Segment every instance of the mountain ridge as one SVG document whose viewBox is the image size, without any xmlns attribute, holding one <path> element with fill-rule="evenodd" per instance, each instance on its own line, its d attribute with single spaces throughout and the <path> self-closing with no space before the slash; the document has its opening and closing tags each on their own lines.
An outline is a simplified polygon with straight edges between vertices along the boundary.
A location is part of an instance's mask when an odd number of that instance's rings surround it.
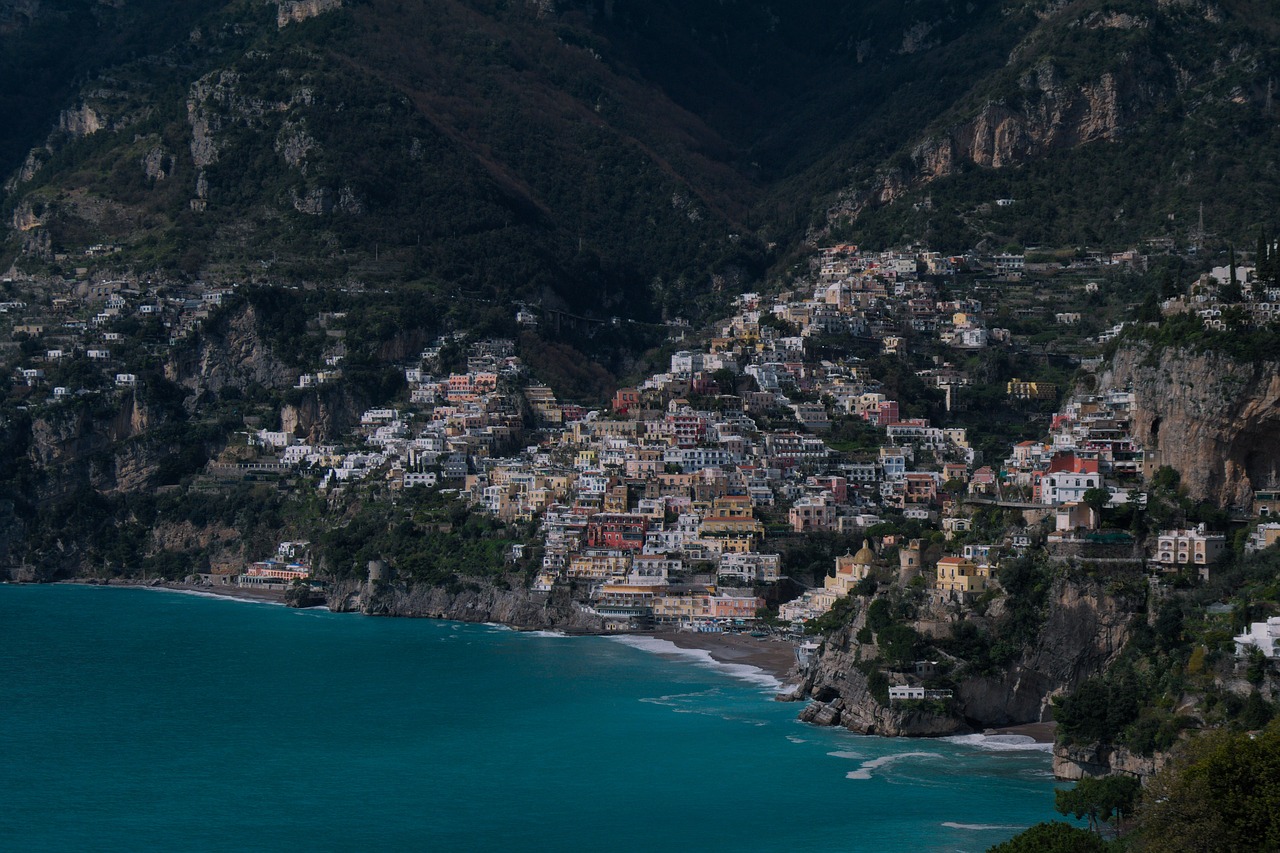
<svg viewBox="0 0 1280 853">
<path fill-rule="evenodd" d="M 950 251 L 986 241 L 1017 244 L 1130 243 L 1151 236 L 1188 237 L 1191 213 L 1202 203 L 1224 239 L 1242 242 L 1270 216 L 1264 201 L 1280 174 L 1267 151 L 1280 137 L 1270 111 L 1278 16 L 1252 2 L 966 4 L 868 2 L 833 11 L 826 4 L 565 2 L 512 3 L 495 0 L 367 0 L 302 4 L 235 2 L 162 14 L 145 1 L 87 10 L 97 17 L 167 22 L 168 46 L 121 63 L 104 47 L 95 76 L 59 104 L 59 117 L 42 145 L 21 127 L 3 135 L 1 153 L 26 132 L 29 154 L 8 156 L 6 257 L 31 270 L 61 271 L 54 259 L 100 242 L 120 245 L 116 266 L 212 279 L 383 284 L 428 280 L 443 291 L 546 302 L 553 307 L 650 319 L 703 311 L 726 289 L 753 287 L 805 240 L 848 239 L 874 246 L 919 241 Z M 42 48 L 39 3 L 32 23 L 2 36 Z M 990 211 L 990 201 L 1007 196 L 1019 207 Z"/>
</svg>

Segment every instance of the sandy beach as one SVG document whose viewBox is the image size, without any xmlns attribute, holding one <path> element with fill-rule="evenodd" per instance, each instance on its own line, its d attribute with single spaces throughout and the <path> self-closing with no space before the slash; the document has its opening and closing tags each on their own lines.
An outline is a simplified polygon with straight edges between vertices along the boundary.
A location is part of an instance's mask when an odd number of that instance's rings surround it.
<svg viewBox="0 0 1280 853">
<path fill-rule="evenodd" d="M 134 587 L 182 592 L 198 593 L 238 599 L 280 603 L 284 601 L 285 594 L 283 590 L 266 589 L 249 587 L 245 588 L 233 586 L 217 586 L 164 581 L 145 581 L 134 579 L 112 579 L 108 580 L 88 579 L 74 579 L 57 582 L 71 584 L 101 586 Z"/>
<path fill-rule="evenodd" d="M 777 638 L 755 638 L 747 634 L 683 632 L 679 631 L 659 631 L 648 636 L 668 641 L 682 649 L 697 649 L 707 651 L 713 659 L 721 663 L 740 664 L 754 666 L 786 683 L 796 663 L 793 642 Z"/>
<path fill-rule="evenodd" d="M 1055 742 L 1057 722 L 1036 722 L 987 730 L 986 734 L 1022 735 L 1033 738 L 1036 743 L 1051 744 Z"/>
</svg>

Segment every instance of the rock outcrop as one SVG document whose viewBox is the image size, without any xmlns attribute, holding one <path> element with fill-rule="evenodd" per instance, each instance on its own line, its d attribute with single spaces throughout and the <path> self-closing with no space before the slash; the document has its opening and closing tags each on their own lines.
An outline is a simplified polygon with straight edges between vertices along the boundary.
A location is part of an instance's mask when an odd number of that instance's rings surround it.
<svg viewBox="0 0 1280 853">
<path fill-rule="evenodd" d="M 1070 690 L 1111 663 L 1125 643 L 1133 610 L 1130 603 L 1106 594 L 1096 583 L 1057 579 L 1050 593 L 1047 612 L 1037 639 L 1003 675 L 967 676 L 957 680 L 949 712 L 918 702 L 884 705 L 874 695 L 858 662 L 874 657 L 872 649 L 862 647 L 856 639 L 862 616 L 827 637 L 810 668 L 798 694 L 814 699 L 801 718 L 818 724 L 841 725 L 857 732 L 894 736 L 936 736 L 1050 719 L 1049 704 L 1054 696 Z M 937 634 L 940 613 L 927 613 L 915 629 L 923 635 Z"/>
<path fill-rule="evenodd" d="M 172 175 L 175 169 L 174 156 L 162 146 L 154 146 L 143 158 L 141 163 L 145 176 L 152 181 L 161 181 Z"/>
<path fill-rule="evenodd" d="M 310 443 L 323 443 L 339 439 L 346 434 L 358 424 L 360 415 L 365 407 L 365 401 L 357 399 L 350 388 L 344 384 L 307 389 L 296 402 L 283 405 L 281 409 L 281 431 L 302 437 Z"/>
<path fill-rule="evenodd" d="M 1068 148 L 1095 141 L 1115 139 L 1122 132 L 1128 113 L 1133 112 L 1132 98 L 1123 97 L 1120 85 L 1114 75 L 1105 73 L 1096 80 L 1077 87 L 1067 87 L 1060 83 L 1052 65 L 1046 61 L 1028 74 L 1024 85 L 1035 92 L 1035 96 L 1017 103 L 993 102 L 986 104 L 974 118 L 951 129 L 947 134 L 929 139 L 918 146 L 913 153 L 921 179 L 926 181 L 950 175 L 965 162 L 992 168 L 1015 165 L 1057 149 Z"/>
<path fill-rule="evenodd" d="M 246 305 L 221 323 L 206 325 L 201 331 L 195 346 L 166 365 L 166 378 L 181 385 L 195 396 L 207 390 L 216 393 L 229 386 L 242 389 L 253 383 L 276 389 L 287 388 L 296 381 L 297 371 L 288 367 L 275 356 L 259 329 L 260 321 L 252 306 Z"/>
<path fill-rule="evenodd" d="M 848 648 L 824 654 L 824 665 L 834 667 L 833 675 L 838 676 L 838 686 L 828 683 L 813 689 L 811 696 L 814 700 L 800 714 L 801 720 L 819 725 L 839 725 L 856 732 L 889 737 L 934 737 L 972 732 L 972 728 L 962 717 L 948 713 L 939 713 L 924 707 L 882 704 L 873 695 L 866 676 L 851 664 Z"/>
<path fill-rule="evenodd" d="M 105 125 L 103 119 L 93 108 L 85 103 L 75 108 L 64 110 L 60 115 L 58 129 L 74 137 L 86 136 L 101 130 Z"/>
<path fill-rule="evenodd" d="M 438 618 L 469 622 L 494 622 L 521 629 L 551 629 L 574 633 L 599 633 L 603 631 L 602 619 L 578 606 L 570 598 L 568 589 L 554 590 L 550 593 L 534 593 L 524 587 L 521 578 L 511 578 L 508 582 L 495 584 L 491 579 L 474 579 L 452 587 L 417 585 L 395 580 L 341 581 L 331 585 L 327 595 L 327 605 L 333 612 L 359 612 L 370 615 Z"/>
<path fill-rule="evenodd" d="M 110 492 L 134 489 L 145 484 L 153 471 L 161 452 L 146 445 L 129 441 L 141 436 L 156 423 L 155 415 L 132 393 L 124 396 L 115 410 L 94 411 L 84 407 L 69 411 L 47 411 L 32 419 L 27 442 L 27 456 L 33 465 L 46 473 L 36 494 L 42 500 L 62 496 L 86 481 L 99 491 Z"/>
<path fill-rule="evenodd" d="M 1247 508 L 1256 489 L 1280 486 L 1280 362 L 1243 363 L 1219 353 L 1197 353 L 1187 349 L 1157 349 L 1146 343 L 1130 343 L 1118 350 L 1099 380 L 1100 390 L 1129 389 L 1133 390 L 1132 433 L 1157 454 L 1158 462 L 1176 469 L 1191 498 Z"/>
<path fill-rule="evenodd" d="M 1037 640 L 1007 672 L 1001 675 L 964 679 L 956 691 L 961 713 L 987 727 L 1050 720 L 1049 703 L 1053 697 L 1073 689 L 1087 678 L 1104 670 L 1118 655 L 1127 639 L 1134 608 L 1127 602 L 1106 594 L 1097 583 L 1068 581 L 1060 578 L 1055 583 L 1049 597 L 1049 609 Z"/>
<path fill-rule="evenodd" d="M 1068 781 L 1077 781 L 1083 778 L 1118 774 L 1143 779 L 1151 778 L 1166 765 L 1169 755 L 1158 752 L 1151 757 L 1139 755 L 1124 747 L 1094 744 L 1087 746 L 1056 746 L 1053 756 L 1053 771 L 1056 779 Z"/>
<path fill-rule="evenodd" d="M 277 6 L 277 28 L 283 28 L 292 23 L 297 23 L 330 11 L 341 8 L 343 0 L 276 0 Z"/>
<path fill-rule="evenodd" d="M 1020 81 L 1021 94 L 1017 97 L 989 101 L 971 117 L 924 138 L 910 150 L 910 167 L 882 168 L 867 189 L 847 191 L 828 213 L 828 220 L 857 215 L 870 207 L 890 204 L 913 189 L 955 174 L 970 165 L 996 169 L 1019 165 L 1052 152 L 1100 141 L 1114 141 L 1149 107 L 1153 94 L 1132 81 L 1123 81 L 1112 73 L 1102 73 L 1097 79 L 1076 85 L 1066 85 L 1052 63 L 1046 59 L 1024 74 Z"/>
</svg>

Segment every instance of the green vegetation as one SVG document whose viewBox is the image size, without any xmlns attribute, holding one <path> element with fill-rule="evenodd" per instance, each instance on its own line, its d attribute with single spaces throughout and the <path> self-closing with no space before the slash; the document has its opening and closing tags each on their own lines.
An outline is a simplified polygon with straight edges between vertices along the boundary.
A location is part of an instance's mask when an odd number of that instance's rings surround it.
<svg viewBox="0 0 1280 853">
<path fill-rule="evenodd" d="M 990 848 L 989 853 L 1103 853 L 1111 847 L 1095 833 L 1057 821 L 1038 824 L 1023 832 L 1008 841 Z"/>
<path fill-rule="evenodd" d="M 344 524 L 327 529 L 318 542 L 318 556 L 328 577 L 363 579 L 368 561 L 384 558 L 398 576 L 420 584 L 452 586 L 471 578 L 499 577 L 512 571 L 528 571 L 537 567 L 530 557 L 515 567 L 505 561 L 511 545 L 534 541 L 532 529 L 518 530 L 469 510 L 464 503 L 434 490 L 416 488 L 405 491 L 400 502 L 361 502 L 351 507 Z"/>
<path fill-rule="evenodd" d="M 1280 723 L 1273 723 L 1257 736 L 1220 731 L 1203 735 L 1189 744 L 1181 757 L 1151 782 L 1143 794 L 1136 833 L 1137 849 L 1149 853 L 1167 853 L 1210 848 L 1228 853 L 1280 848 L 1280 789 L 1274 784 L 1280 773 Z"/>
<path fill-rule="evenodd" d="M 1280 361 L 1280 328 L 1254 328 L 1236 324 L 1226 330 L 1207 329 L 1197 314 L 1183 313 L 1164 318 L 1157 328 L 1131 327 L 1126 332 L 1127 339 L 1147 342 L 1159 349 L 1170 348 L 1183 348 L 1202 353 L 1220 352 L 1239 362 L 1250 363 L 1264 361 L 1273 362 Z"/>
<path fill-rule="evenodd" d="M 1256 734 L 1221 730 L 1199 734 L 1180 746 L 1172 760 L 1143 787 L 1132 777 L 1112 776 L 1082 780 L 1073 788 L 1055 793 L 1057 811 L 1089 820 L 1091 826 L 1100 831 L 1100 822 L 1112 822 L 1121 833 L 1118 840 L 1107 842 L 1098 835 L 1058 823 L 1040 824 L 991 849 L 995 853 L 1055 851 L 1089 853 L 1111 850 L 1139 853 L 1190 853 L 1207 850 L 1235 853 L 1280 848 L 1280 790 L 1274 782 L 1280 769 L 1280 721 L 1273 722 Z"/>
<path fill-rule="evenodd" d="M 1160 605 L 1154 622 L 1149 625 L 1145 614 L 1138 614 L 1130 625 L 1130 639 L 1116 662 L 1104 673 L 1085 681 L 1073 693 L 1059 701 L 1055 710 L 1061 739 L 1067 743 L 1107 743 L 1123 745 L 1143 755 L 1172 749 L 1189 730 L 1218 727 L 1239 730 L 1259 729 L 1275 717 L 1278 709 L 1257 690 L 1243 696 L 1226 689 L 1215 680 L 1214 669 L 1231 665 L 1235 649 L 1231 637 L 1251 623 L 1277 613 L 1279 554 L 1272 549 L 1243 557 L 1230 555 L 1212 571 L 1208 582 L 1181 581 Z M 1254 657 L 1246 668 L 1245 676 L 1257 686 L 1270 674 L 1270 663 Z M 1189 693 L 1202 697 L 1191 713 L 1178 710 Z M 1225 613 L 1209 613 L 1208 604 L 1229 603 Z M 1167 485 L 1172 477 L 1156 477 Z"/>
<path fill-rule="evenodd" d="M 1061 814 L 1074 816 L 1077 820 L 1087 818 L 1091 829 L 1101 833 L 1101 823 L 1120 823 L 1132 814 L 1141 790 L 1141 783 L 1135 777 L 1112 775 L 1103 777 L 1086 777 L 1080 780 L 1071 789 L 1060 789 L 1055 792 L 1055 809 Z"/>
<path fill-rule="evenodd" d="M 996 674 L 1018 659 L 1024 651 L 1035 643 L 1043 626 L 1048 599 L 1055 575 L 1049 563 L 1041 556 L 1028 555 L 1004 561 L 998 573 L 998 580 L 1007 594 L 1003 615 L 988 632 L 971 621 L 960 621 L 953 626 L 950 638 L 939 643 L 940 647 L 964 661 L 966 671 L 976 675 Z"/>
</svg>

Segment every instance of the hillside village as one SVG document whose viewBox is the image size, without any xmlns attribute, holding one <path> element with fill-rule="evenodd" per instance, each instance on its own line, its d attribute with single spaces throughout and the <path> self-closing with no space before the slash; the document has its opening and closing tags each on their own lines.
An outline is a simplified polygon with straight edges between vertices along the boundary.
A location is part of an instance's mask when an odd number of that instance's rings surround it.
<svg viewBox="0 0 1280 853">
<path fill-rule="evenodd" d="M 711 631 L 770 623 L 802 629 L 870 576 L 879 551 L 897 552 L 900 584 L 921 584 L 960 606 L 989 589 L 1001 558 L 1040 544 L 1063 556 L 1104 548 L 1118 558 L 1132 557 L 1132 538 L 1122 531 L 1099 531 L 1102 511 L 1144 499 L 1143 486 L 1160 464 L 1130 427 L 1131 392 L 1120 389 L 1069 397 L 1042 430 L 1033 427 L 999 459 L 981 457 L 963 428 L 903 414 L 918 401 L 895 398 L 865 362 L 876 356 L 901 359 L 922 340 L 957 355 L 1020 343 L 981 299 L 940 293 L 960 269 L 985 269 L 992 280 L 1016 283 L 1028 272 L 1024 256 L 948 257 L 921 251 L 866 253 L 842 244 L 821 251 L 801 286 L 773 297 L 748 292 L 734 299 L 735 312 L 702 335 L 673 322 L 668 369 L 616 391 L 607 411 L 561 401 L 528 373 L 511 339 L 440 338 L 403 371 L 408 390 L 403 405 L 366 410 L 355 433 L 339 442 L 311 443 L 286 430 L 250 429 L 241 450 L 209 462 L 204 477 L 219 481 L 271 479 L 305 473 L 321 495 L 375 482 L 389 494 L 408 489 L 441 490 L 504 523 L 537 524 L 540 564 L 530 581 L 536 593 L 564 587 L 610 630 L 634 631 L 666 626 Z M 158 287 L 145 282 L 88 280 L 44 304 L 5 302 L 15 383 L 29 405 L 54 406 L 67 397 L 130 392 L 137 379 L 121 356 L 137 323 L 163 324 L 171 347 L 196 331 L 235 289 Z M 1280 288 L 1253 288 L 1253 268 L 1209 272 L 1163 306 L 1165 313 L 1196 312 L 1209 329 L 1240 309 L 1218 299 L 1229 280 L 1248 315 L 1264 323 L 1280 303 Z M 1164 530 L 1146 560 L 1152 569 L 1172 571 L 1189 566 L 1206 575 L 1227 546 L 1225 534 L 1201 527 Z M 787 576 L 779 544 L 821 532 L 868 542 L 858 553 L 839 556 L 825 580 Z M 307 543 L 285 542 L 275 556 L 242 568 L 205 574 L 210 583 L 269 586 L 313 579 Z M 327 332 L 322 365 L 297 375 L 298 390 L 341 381 L 344 346 L 341 312 L 320 315 L 312 325 Z M 952 361 L 936 358 L 915 376 L 941 395 L 944 412 L 961 405 L 974 379 Z M 1247 540 L 1251 550 L 1280 540 L 1276 492 L 1260 492 L 1248 513 L 1262 520 Z M 974 510 L 994 507 L 1020 517 L 1020 532 L 989 541 L 974 539 Z M 1032 403 L 1055 400 L 1060 390 L 1049 382 L 1012 379 L 1003 388 L 1009 401 Z M 1084 259 L 1085 270 L 1146 264 L 1145 256 L 1132 252 Z M 439 371 L 442 351 L 466 345 L 465 370 Z M 830 343 L 855 341 L 868 358 L 842 353 Z M 516 324 L 536 327 L 538 314 L 522 307 Z M 1055 312 L 1055 324 L 1078 324 L 1079 312 Z M 55 383 L 63 377 L 88 377 L 84 387 Z M 1122 330 L 1108 326 L 1095 340 L 1102 344 Z M 67 364 L 88 364 L 97 374 L 67 370 Z M 1096 282 L 1081 283 L 1083 295 L 1097 291 Z"/>
<path fill-rule="evenodd" d="M 511 339 L 440 338 L 403 371 L 408 389 L 403 405 L 366 410 L 355 433 L 337 443 L 309 443 L 289 431 L 250 429 L 241 451 L 209 462 L 204 476 L 222 481 L 306 475 L 321 495 L 376 483 L 389 494 L 408 489 L 441 490 L 504 523 L 537 523 L 540 563 L 530 582 L 539 594 L 563 587 L 610 630 L 633 631 L 662 627 L 715 631 L 769 623 L 801 629 L 870 577 L 880 551 L 897 553 L 900 584 L 921 584 L 959 607 L 988 590 L 1002 558 L 1040 544 L 1063 556 L 1103 548 L 1121 559 L 1134 556 L 1128 533 L 1099 530 L 1103 510 L 1146 499 L 1142 488 L 1160 463 L 1130 428 L 1132 393 L 1121 389 L 1069 397 L 1043 428 L 1030 427 L 1003 459 L 983 458 L 960 426 L 942 426 L 903 413 L 917 401 L 895 398 L 866 364 L 870 356 L 902 357 L 922 340 L 957 354 L 1018 344 L 982 300 L 939 293 L 957 270 L 985 265 L 993 279 L 1016 282 L 1027 272 L 1023 256 L 1005 255 L 979 260 L 924 252 L 867 253 L 837 245 L 816 256 L 806 286 L 772 297 L 747 292 L 734 299 L 735 312 L 702 336 L 674 322 L 668 369 L 616 391 L 607 411 L 564 402 L 530 376 Z M 140 321 L 162 323 L 174 347 L 235 292 L 229 288 L 167 288 L 117 281 L 83 283 L 69 296 L 34 306 L 15 300 L 0 305 L 10 323 L 15 380 L 30 405 L 48 406 L 110 386 L 127 395 L 137 379 L 110 348 L 128 349 L 127 330 Z M 1190 567 L 1206 575 L 1227 545 L 1224 533 L 1200 528 L 1164 530 L 1146 560 L 1154 571 Z M 862 550 L 839 557 L 825 579 L 788 577 L 779 543 L 819 533 L 867 540 Z M 269 586 L 313 579 L 307 543 L 285 542 L 275 556 L 236 570 L 205 574 L 210 583 Z M 1168 314 L 1195 310 L 1208 327 L 1236 308 L 1218 301 L 1219 282 L 1253 281 L 1253 269 L 1212 271 L 1162 307 Z M 961 404 L 973 379 L 950 361 L 938 359 L 916 377 L 941 394 L 945 412 Z M 1260 492 L 1248 513 L 1262 520 L 1247 540 L 1249 549 L 1266 548 L 1280 538 L 1276 492 Z M 329 332 L 322 365 L 296 377 L 299 390 L 342 380 L 343 334 Z M 994 507 L 1021 517 L 1019 532 L 989 541 L 974 539 L 974 510 Z M 1003 388 L 1010 401 L 1053 401 L 1059 392 L 1051 383 L 1013 379 Z M 1243 287 L 1235 295 L 1260 322 L 1270 317 L 1280 289 Z M 70 361 L 98 369 L 86 386 L 50 385 Z M 440 372 L 441 352 L 465 345 L 465 370 Z M 868 358 L 834 352 L 831 341 L 856 341 Z M 1143 264 L 1144 256 L 1125 253 L 1089 263 Z M 312 325 L 340 329 L 343 313 L 330 313 Z M 521 308 L 516 323 L 536 327 L 538 314 Z M 1055 323 L 1078 324 L 1078 313 L 1057 312 Z M 1122 330 L 1107 327 L 1097 338 L 1101 344 Z"/>
</svg>

